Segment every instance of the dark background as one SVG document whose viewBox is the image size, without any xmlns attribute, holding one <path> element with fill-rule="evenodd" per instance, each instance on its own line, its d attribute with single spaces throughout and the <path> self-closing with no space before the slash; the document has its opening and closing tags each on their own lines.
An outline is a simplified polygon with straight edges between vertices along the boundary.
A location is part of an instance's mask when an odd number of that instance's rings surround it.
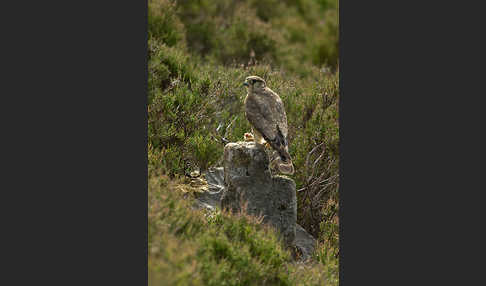
<svg viewBox="0 0 486 286">
<path fill-rule="evenodd" d="M 5 166 L 2 178 L 5 257 L 8 261 L 5 278 L 21 284 L 28 279 L 56 284 L 142 284 L 147 282 L 146 257 L 147 208 L 146 155 L 147 4 L 142 1 L 93 3 L 20 4 L 5 11 L 12 16 L 6 26 L 3 55 L 5 74 L 2 81 L 3 162 Z M 485 188 L 482 180 L 483 142 L 483 55 L 481 10 L 477 7 L 467 9 L 464 3 L 403 3 L 384 1 L 340 2 L 340 8 L 340 145 L 341 159 L 340 212 L 341 242 L 340 285 L 439 284 L 470 284 L 482 262 L 471 262 L 473 258 L 481 258 L 482 200 L 478 197 Z"/>
</svg>

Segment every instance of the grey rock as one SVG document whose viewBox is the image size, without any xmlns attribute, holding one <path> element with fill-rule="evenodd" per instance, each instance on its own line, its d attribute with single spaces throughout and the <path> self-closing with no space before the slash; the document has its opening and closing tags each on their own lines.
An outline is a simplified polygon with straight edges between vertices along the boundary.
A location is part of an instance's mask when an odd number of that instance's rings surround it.
<svg viewBox="0 0 486 286">
<path fill-rule="evenodd" d="M 297 212 L 296 191 L 295 182 L 291 179 L 284 176 L 272 176 L 269 167 L 269 161 L 268 156 L 263 147 L 252 142 L 237 142 L 227 144 L 224 149 L 224 177 L 225 187 L 221 199 L 221 208 L 225 209 L 229 209 L 234 212 L 240 212 L 245 206 L 247 214 L 258 216 L 263 216 L 263 222 L 271 224 L 278 229 L 287 245 L 295 245 Z"/>
<path fill-rule="evenodd" d="M 202 203 L 206 204 L 213 207 L 219 207 L 221 198 L 224 188 L 224 170 L 222 166 L 218 168 L 210 168 L 204 175 L 205 180 L 208 184 L 208 191 L 196 194 L 196 198 Z"/>
<path fill-rule="evenodd" d="M 302 255 L 301 260 L 305 260 L 309 259 L 312 255 L 315 249 L 315 247 L 317 242 L 315 238 L 311 235 L 303 228 L 298 224 L 296 224 L 296 234 L 295 245 L 300 251 Z"/>
</svg>

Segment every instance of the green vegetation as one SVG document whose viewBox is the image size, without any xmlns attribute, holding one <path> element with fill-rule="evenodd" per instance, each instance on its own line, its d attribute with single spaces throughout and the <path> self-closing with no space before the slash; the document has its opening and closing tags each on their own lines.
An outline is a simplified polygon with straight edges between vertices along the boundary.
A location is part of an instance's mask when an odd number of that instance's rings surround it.
<svg viewBox="0 0 486 286">
<path fill-rule="evenodd" d="M 157 177 L 153 176 L 149 181 L 149 210 L 148 215 L 149 285 L 316 285 L 337 285 L 338 273 L 337 259 L 332 255 L 327 255 L 323 252 L 314 258 L 321 261 L 305 264 L 295 264 L 291 262 L 291 255 L 284 247 L 272 228 L 260 223 L 260 219 L 242 214 L 232 214 L 217 212 L 204 212 L 191 210 L 190 200 L 182 198 L 194 191 L 186 181 L 172 180 L 164 176 Z"/>
<path fill-rule="evenodd" d="M 243 102 L 246 90 L 241 86 L 246 76 L 255 75 L 263 77 L 269 87 L 280 95 L 285 104 L 289 127 L 289 149 L 296 171 L 292 177 L 296 182 L 298 191 L 298 223 L 319 240 L 319 257 L 314 260 L 321 267 L 337 267 L 338 241 L 339 134 L 338 115 L 339 90 L 338 43 L 338 0 L 300 0 L 294 1 L 260 0 L 220 1 L 200 0 L 149 0 L 148 87 L 148 139 L 149 181 L 161 180 L 160 186 L 148 190 L 157 196 L 149 201 L 149 209 L 158 209 L 158 205 L 168 206 L 159 196 L 172 196 L 169 187 L 185 175 L 194 170 L 203 170 L 221 163 L 225 142 L 242 141 L 244 133 L 251 129 L 244 115 Z M 269 284 L 294 284 L 294 274 L 285 276 L 287 264 L 286 256 L 266 230 L 259 239 L 272 246 L 271 260 L 251 251 L 251 241 L 233 242 L 234 237 L 222 233 L 226 225 L 235 224 L 235 229 L 247 223 L 222 214 L 223 225 L 209 223 L 205 217 L 181 207 L 189 215 L 185 216 L 172 212 L 163 217 L 149 216 L 149 260 L 153 277 L 167 273 L 176 281 L 185 281 L 196 271 L 202 284 L 218 283 L 227 278 L 235 283 L 236 279 L 256 278 Z M 200 249 L 211 249 L 203 236 L 222 240 L 224 259 L 216 259 L 210 250 L 201 254 Z M 187 223 L 188 230 L 174 231 L 174 226 Z M 263 264 L 255 268 L 245 264 L 256 261 Z M 153 245 L 167 245 L 157 251 L 152 252 Z M 179 205 L 178 200 L 172 198 L 173 204 Z M 258 227 L 248 226 L 256 232 Z M 208 265 L 201 269 L 200 263 Z"/>
</svg>

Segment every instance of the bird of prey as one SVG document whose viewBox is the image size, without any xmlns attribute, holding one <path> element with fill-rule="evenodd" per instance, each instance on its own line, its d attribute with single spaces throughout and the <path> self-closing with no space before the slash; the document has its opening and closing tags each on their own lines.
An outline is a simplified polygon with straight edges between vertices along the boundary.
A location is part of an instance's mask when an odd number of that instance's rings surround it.
<svg viewBox="0 0 486 286">
<path fill-rule="evenodd" d="M 287 136 L 288 132 L 287 119 L 283 103 L 279 95 L 266 86 L 265 80 L 257 76 L 250 76 L 245 79 L 244 83 L 248 93 L 244 101 L 246 118 L 252 126 L 252 134 L 245 133 L 245 141 L 254 141 L 258 144 L 270 145 L 279 155 L 271 163 L 272 166 L 276 166 L 281 173 L 286 174 L 294 174 L 294 169 L 291 157 L 288 151 L 288 145 Z"/>
</svg>

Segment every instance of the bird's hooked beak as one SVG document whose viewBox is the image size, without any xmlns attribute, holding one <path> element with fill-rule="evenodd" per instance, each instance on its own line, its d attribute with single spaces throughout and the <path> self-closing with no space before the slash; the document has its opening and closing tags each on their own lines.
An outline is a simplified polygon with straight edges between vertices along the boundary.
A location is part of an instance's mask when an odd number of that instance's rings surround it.
<svg viewBox="0 0 486 286">
<path fill-rule="evenodd" d="M 243 86 L 244 86 L 248 87 L 249 85 L 247 81 L 246 80 L 243 84 Z"/>
</svg>

